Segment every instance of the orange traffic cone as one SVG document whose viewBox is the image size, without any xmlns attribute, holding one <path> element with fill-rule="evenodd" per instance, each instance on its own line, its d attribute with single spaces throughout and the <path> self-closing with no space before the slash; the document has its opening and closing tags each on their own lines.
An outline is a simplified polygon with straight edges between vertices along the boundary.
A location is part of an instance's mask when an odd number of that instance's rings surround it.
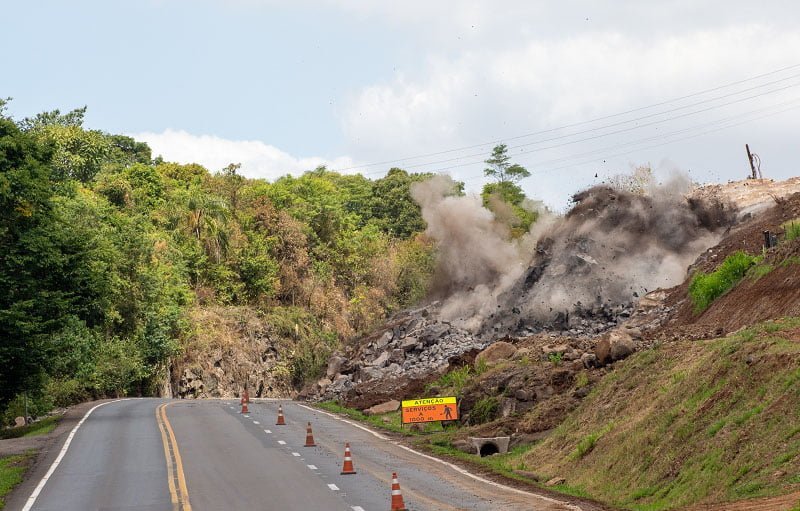
<svg viewBox="0 0 800 511">
<path fill-rule="evenodd" d="M 241 404 L 241 413 L 244 414 L 249 413 L 248 406 L 247 402 L 243 400 Z"/>
<path fill-rule="evenodd" d="M 401 492 L 396 472 L 392 474 L 391 499 L 391 511 L 408 511 L 405 506 L 403 498 Z"/>
<path fill-rule="evenodd" d="M 276 425 L 286 425 L 281 405 L 279 405 L 278 414 Z"/>
<path fill-rule="evenodd" d="M 249 396 L 249 392 L 245 389 L 242 396 L 242 401 L 249 404 L 251 402 Z"/>
<path fill-rule="evenodd" d="M 312 447 L 316 446 L 313 436 L 312 428 L 310 422 L 308 422 L 307 428 L 306 441 L 304 447 Z"/>
<path fill-rule="evenodd" d="M 356 474 L 353 464 L 352 459 L 349 443 L 345 443 L 345 447 L 344 462 L 342 470 L 340 474 L 345 475 Z"/>
</svg>

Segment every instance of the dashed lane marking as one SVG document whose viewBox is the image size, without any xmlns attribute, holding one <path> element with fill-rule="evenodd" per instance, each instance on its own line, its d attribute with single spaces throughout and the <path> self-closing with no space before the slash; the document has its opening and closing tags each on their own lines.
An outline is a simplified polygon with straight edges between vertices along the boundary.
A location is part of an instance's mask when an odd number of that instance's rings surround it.
<svg viewBox="0 0 800 511">
<path fill-rule="evenodd" d="M 295 457 L 300 457 L 300 453 L 294 452 L 292 452 L 292 455 Z"/>
<path fill-rule="evenodd" d="M 465 476 L 488 485 L 518 494 L 525 495 L 534 496 L 545 501 L 561 505 L 568 509 L 576 511 L 582 511 L 581 507 L 574 505 L 536 493 L 528 492 L 492 481 L 476 475 L 456 465 L 434 457 L 421 453 L 396 441 L 392 441 L 387 437 L 376 432 L 366 427 L 343 418 L 331 413 L 304 405 L 298 403 L 297 406 L 301 407 L 313 412 L 323 414 L 367 432 L 375 437 L 379 439 L 388 441 L 400 448 L 424 458 L 448 467 Z"/>
<path fill-rule="evenodd" d="M 354 511 L 364 511 L 364 509 L 360 506 L 353 506 L 350 508 Z"/>
<path fill-rule="evenodd" d="M 337 485 L 331 483 L 326 485 L 333 491 L 339 491 L 339 489 Z"/>
<path fill-rule="evenodd" d="M 259 421 L 255 421 L 254 419 L 253 423 L 256 425 L 260 425 L 260 422 Z"/>
<path fill-rule="evenodd" d="M 280 440 L 279 439 L 278 444 L 282 445 L 286 445 L 286 442 L 282 440 Z"/>
<path fill-rule="evenodd" d="M 313 470 L 317 470 L 317 467 L 314 465 L 308 464 L 310 465 L 307 465 L 309 469 Z"/>
<path fill-rule="evenodd" d="M 270 434 L 272 433 L 271 430 L 267 429 L 264 429 L 264 431 L 266 434 Z"/>
</svg>

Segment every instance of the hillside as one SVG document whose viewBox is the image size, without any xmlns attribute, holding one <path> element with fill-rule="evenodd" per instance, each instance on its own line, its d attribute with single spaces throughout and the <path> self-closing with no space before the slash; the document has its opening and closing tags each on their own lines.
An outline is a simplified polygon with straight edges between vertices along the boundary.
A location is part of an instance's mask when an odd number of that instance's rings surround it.
<svg viewBox="0 0 800 511">
<path fill-rule="evenodd" d="M 710 195 L 707 186 L 694 192 L 710 204 L 735 196 L 745 207 L 729 201 L 735 216 L 708 245 L 697 252 L 676 285 L 598 307 L 575 307 L 539 323 L 534 332 L 520 321 L 525 309 L 515 303 L 500 306 L 487 318 L 493 329 L 462 330 L 459 322 L 441 318 L 448 299 L 397 316 L 330 362 L 327 377 L 309 393 L 362 409 L 390 399 L 427 394 L 458 395 L 462 427 L 419 440 L 423 448 L 472 463 L 470 437 L 509 436 L 513 452 L 485 465 L 531 485 L 556 480 L 554 489 L 599 500 L 626 509 L 656 510 L 743 500 L 737 509 L 749 509 L 748 499 L 778 495 L 788 496 L 760 501 L 759 509 L 787 509 L 800 489 L 800 428 L 800 270 L 800 238 L 792 238 L 787 224 L 800 217 L 800 199 L 796 180 L 780 183 L 753 183 L 754 196 L 741 193 L 742 183 L 719 187 Z M 747 256 L 740 276 L 700 313 L 688 291 L 698 274 L 712 274 L 742 250 Z M 561 276 L 572 284 L 603 289 L 604 274 L 592 275 L 602 264 L 586 264 L 587 248 L 603 244 L 603 235 L 594 234 L 591 241 L 556 256 L 563 261 L 575 261 L 572 271 Z M 546 247 L 537 247 L 529 269 L 517 280 L 534 289 L 528 275 L 546 275 L 553 243 L 546 238 Z M 765 229 L 778 235 L 778 246 L 767 250 L 762 247 Z M 619 222 L 629 217 L 612 210 L 606 218 Z M 504 288 L 506 296 L 526 297 L 513 286 Z M 493 327 L 498 323 L 512 326 L 511 336 Z M 461 339 L 458 350 L 451 345 L 454 338 Z M 646 219 L 626 225 L 648 225 Z"/>
</svg>

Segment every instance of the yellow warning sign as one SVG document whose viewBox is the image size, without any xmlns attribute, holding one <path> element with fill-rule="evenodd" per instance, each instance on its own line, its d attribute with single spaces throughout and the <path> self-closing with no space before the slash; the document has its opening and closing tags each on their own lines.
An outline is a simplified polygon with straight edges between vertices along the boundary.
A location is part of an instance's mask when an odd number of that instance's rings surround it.
<svg viewBox="0 0 800 511">
<path fill-rule="evenodd" d="M 458 419 L 458 411 L 456 401 L 456 397 L 434 397 L 432 398 L 424 398 L 402 401 L 402 423 L 414 423 L 440 421 L 454 420 Z"/>
</svg>

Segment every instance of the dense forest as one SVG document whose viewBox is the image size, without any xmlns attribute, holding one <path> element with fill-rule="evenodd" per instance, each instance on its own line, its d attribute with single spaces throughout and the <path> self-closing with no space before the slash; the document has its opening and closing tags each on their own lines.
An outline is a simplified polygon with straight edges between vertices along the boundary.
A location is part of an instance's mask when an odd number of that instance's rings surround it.
<svg viewBox="0 0 800 511">
<path fill-rule="evenodd" d="M 422 233 L 425 226 L 418 207 L 409 196 L 410 185 L 429 176 L 394 169 L 375 181 L 359 175 L 341 175 L 321 167 L 297 177 L 286 176 L 272 182 L 244 178 L 237 163 L 212 173 L 198 164 L 183 165 L 152 158 L 150 147 L 131 138 L 83 128 L 84 108 L 64 114 L 54 111 L 17 121 L 6 115 L 0 103 L 0 393 L 0 409 L 7 417 L 21 414 L 25 396 L 33 413 L 84 399 L 112 395 L 153 395 L 173 357 L 179 354 L 193 329 L 188 310 L 207 305 L 245 305 L 257 308 L 277 323 L 300 324 L 314 349 L 295 355 L 308 358 L 292 365 L 296 382 L 314 375 L 335 344 L 369 328 L 392 311 L 423 298 L 433 269 L 434 248 Z"/>
</svg>

